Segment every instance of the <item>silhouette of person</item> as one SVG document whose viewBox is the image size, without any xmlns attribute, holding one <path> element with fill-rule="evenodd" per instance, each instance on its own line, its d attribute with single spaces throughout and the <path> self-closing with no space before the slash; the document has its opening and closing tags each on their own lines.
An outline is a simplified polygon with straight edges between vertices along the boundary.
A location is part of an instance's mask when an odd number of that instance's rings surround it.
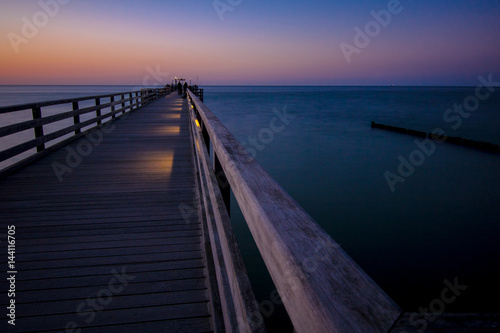
<svg viewBox="0 0 500 333">
<path fill-rule="evenodd" d="M 182 86 L 181 82 L 178 82 L 177 88 L 178 90 L 178 94 L 181 95 L 182 93 Z"/>
<path fill-rule="evenodd" d="M 183 86 L 184 90 L 184 94 L 188 93 L 187 92 L 188 85 L 186 81 L 184 84 L 184 88 Z"/>
</svg>

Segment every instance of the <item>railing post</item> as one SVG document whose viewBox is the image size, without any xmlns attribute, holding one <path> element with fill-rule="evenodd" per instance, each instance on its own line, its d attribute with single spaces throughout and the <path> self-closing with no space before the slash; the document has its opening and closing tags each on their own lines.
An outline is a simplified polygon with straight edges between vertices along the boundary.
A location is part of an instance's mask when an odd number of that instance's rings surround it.
<svg viewBox="0 0 500 333">
<path fill-rule="evenodd" d="M 96 117 L 100 117 L 101 116 L 100 99 L 101 98 L 97 98 L 95 99 L 96 111 Z M 101 125 L 102 121 L 100 120 L 98 120 L 97 123 L 97 125 Z"/>
<path fill-rule="evenodd" d="M 41 119 L 41 108 L 39 107 L 34 107 L 32 110 L 33 120 L 36 120 Z M 34 130 L 35 138 L 39 138 L 44 136 L 43 129 L 43 125 L 38 126 L 34 127 Z M 41 143 L 41 144 L 37 146 L 37 152 L 40 152 L 44 150 L 46 148 L 45 147 L 44 143 Z"/>
<path fill-rule="evenodd" d="M 219 188 L 221 192 L 226 209 L 229 216 L 230 216 L 230 197 L 231 189 L 229 183 L 223 170 L 220 162 L 215 152 L 213 154 L 213 163 L 214 173 L 218 183 Z"/>
<path fill-rule="evenodd" d="M 147 104 L 147 91 L 144 87 L 142 90 L 141 88 L 141 106 L 143 106 Z"/>
<path fill-rule="evenodd" d="M 123 94 L 121 94 L 121 98 L 122 104 L 121 103 L 122 107 L 122 116 L 125 112 L 125 101 L 124 103 L 125 95 Z"/>
<path fill-rule="evenodd" d="M 196 108 L 196 106 L 194 109 L 196 117 L 200 125 L 201 130 L 203 138 L 205 142 L 207 151 L 210 153 L 210 136 L 202 119 Z"/>
<path fill-rule="evenodd" d="M 134 110 L 133 109 L 134 100 L 133 99 L 132 93 L 129 93 L 130 102 L 129 100 L 130 106 L 129 104 L 130 108 L 130 111 Z"/>
<path fill-rule="evenodd" d="M 116 118 L 115 117 L 115 105 L 112 105 L 111 107 L 112 119 Z M 114 95 L 110 97 L 110 102 L 113 103 L 114 103 Z"/>
<path fill-rule="evenodd" d="M 74 101 L 73 103 L 72 101 L 72 108 L 75 112 L 79 109 L 79 105 L 78 101 Z M 78 125 L 80 122 L 80 117 L 78 114 L 73 116 L 74 121 L 74 125 Z M 75 135 L 81 133 L 81 129 L 80 128 L 76 128 L 78 129 L 75 129 Z"/>
</svg>

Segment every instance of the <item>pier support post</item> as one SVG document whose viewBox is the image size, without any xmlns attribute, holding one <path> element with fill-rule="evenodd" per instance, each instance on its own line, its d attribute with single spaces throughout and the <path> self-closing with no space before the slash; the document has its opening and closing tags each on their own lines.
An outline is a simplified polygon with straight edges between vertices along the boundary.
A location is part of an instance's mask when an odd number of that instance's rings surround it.
<svg viewBox="0 0 500 333">
<path fill-rule="evenodd" d="M 202 129 L 202 133 L 207 149 L 208 152 L 210 152 L 210 137 L 208 132 L 205 127 L 202 121 L 201 125 Z"/>
<path fill-rule="evenodd" d="M 110 98 L 110 102 L 112 103 L 111 107 L 112 119 L 116 118 L 115 117 L 115 105 L 113 104 L 115 99 L 114 100 L 114 96 L 111 96 Z"/>
<path fill-rule="evenodd" d="M 34 127 L 34 130 L 35 138 L 39 138 L 44 136 L 43 129 L 43 125 L 38 126 Z M 36 120 L 41 119 L 41 108 L 39 107 L 34 107 L 32 110 L 33 119 Z M 44 150 L 46 148 L 45 147 L 44 143 L 41 143 L 41 144 L 37 146 L 37 152 L 40 152 Z"/>
<path fill-rule="evenodd" d="M 214 151 L 213 155 L 214 169 L 214 173 L 217 180 L 220 191 L 222 195 L 223 199 L 228 214 L 230 217 L 230 197 L 231 189 L 227 178 L 224 172 L 221 164 L 217 156 Z"/>
<path fill-rule="evenodd" d="M 101 116 L 100 99 L 101 98 L 97 98 L 95 99 L 96 111 L 96 117 L 100 117 Z M 100 120 L 98 120 L 97 123 L 97 125 L 101 125 L 102 121 Z"/>
<path fill-rule="evenodd" d="M 123 94 L 121 94 L 121 98 L 122 104 L 121 103 L 122 109 L 122 115 L 125 114 L 125 101 L 124 103 L 125 95 Z"/>
<path fill-rule="evenodd" d="M 77 114 L 73 116 L 74 121 L 74 125 L 78 125 L 80 122 L 80 116 Z M 72 104 L 72 108 L 75 112 L 79 109 L 79 105 L 78 101 L 74 101 Z M 81 129 L 80 128 L 76 128 L 78 129 L 75 129 L 75 134 L 77 134 L 81 133 Z"/>
</svg>

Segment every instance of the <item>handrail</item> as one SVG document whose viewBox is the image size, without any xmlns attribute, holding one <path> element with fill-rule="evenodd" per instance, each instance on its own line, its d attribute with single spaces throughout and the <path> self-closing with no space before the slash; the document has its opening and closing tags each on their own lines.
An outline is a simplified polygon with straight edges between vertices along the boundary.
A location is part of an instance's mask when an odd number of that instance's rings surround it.
<svg viewBox="0 0 500 333">
<path fill-rule="evenodd" d="M 137 109 L 170 92 L 169 88 L 147 88 L 139 90 L 108 94 L 32 103 L 12 106 L 0 107 L 0 114 L 5 114 L 25 110 L 32 112 L 32 119 L 1 127 L 0 132 L 0 138 L 34 128 L 34 137 L 25 142 L 21 142 L 14 146 L 0 151 L 0 162 L 10 159 L 33 148 L 37 149 L 37 153 L 26 158 L 16 164 L 1 171 L 0 176 L 4 175 L 33 160 L 44 155 L 47 149 L 45 144 L 73 132 L 74 135 L 57 144 L 52 150 L 93 130 L 100 127 L 105 119 L 109 118 L 113 119 L 118 116 Z M 44 125 L 60 121 L 67 119 L 73 119 L 72 125 L 44 135 Z M 70 104 L 71 111 L 66 111 L 47 116 L 42 116 L 42 108 L 49 106 L 61 105 Z M 80 121 L 80 115 L 95 112 L 95 117 L 84 121 Z M 78 103 L 84 101 L 95 101 L 93 106 L 80 108 Z M 109 102 L 101 104 L 101 100 L 109 98 Z M 82 133 L 82 129 L 94 125 L 96 125 Z"/>
<path fill-rule="evenodd" d="M 91 96 L 78 97 L 74 98 L 47 101 L 16 105 L 0 107 L 0 114 L 18 111 L 21 111 L 27 109 L 31 109 L 35 107 L 43 107 L 56 105 L 61 104 L 68 104 L 74 102 L 78 102 L 82 101 L 100 99 L 112 97 L 112 96 L 125 95 L 133 93 L 141 93 L 144 89 L 139 90 L 129 91 L 123 92 Z M 153 89 L 145 89 L 148 90 L 163 90 L 165 91 L 170 88 L 157 88 Z"/>
<path fill-rule="evenodd" d="M 189 90 L 189 100 L 207 145 L 212 145 L 214 158 L 218 163 L 233 192 L 269 272 L 281 297 L 296 332 L 387 332 L 400 315 L 401 310 L 375 283 L 303 209 L 285 190 L 278 185 L 246 151 L 237 140 L 211 111 Z"/>
<path fill-rule="evenodd" d="M 213 278 L 216 280 L 211 283 L 215 285 L 220 299 L 220 306 L 222 310 L 220 315 L 215 314 L 214 331 L 219 332 L 265 333 L 266 329 L 246 271 L 232 227 L 228 212 L 224 205 L 225 198 L 219 187 L 220 176 L 213 170 L 211 160 L 207 149 L 205 140 L 195 120 L 194 110 L 189 108 L 190 124 L 195 151 L 195 165 L 198 177 L 202 216 L 204 221 L 204 228 L 209 239 L 210 249 L 214 270 Z M 222 330 L 216 318 L 220 317 L 225 326 Z M 217 163 L 214 168 L 217 170 Z"/>
</svg>

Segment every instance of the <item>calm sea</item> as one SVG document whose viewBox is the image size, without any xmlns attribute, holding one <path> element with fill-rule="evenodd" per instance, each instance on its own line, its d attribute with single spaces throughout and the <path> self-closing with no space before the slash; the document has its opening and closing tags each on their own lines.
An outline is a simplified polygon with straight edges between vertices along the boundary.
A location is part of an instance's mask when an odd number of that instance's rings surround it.
<svg viewBox="0 0 500 333">
<path fill-rule="evenodd" d="M 426 154 L 413 153 L 420 148 L 413 137 L 370 128 L 371 121 L 426 131 L 440 128 L 450 135 L 500 144 L 500 87 L 472 113 L 446 120 L 447 111 L 475 94 L 475 88 L 455 87 L 240 87 L 209 86 L 205 87 L 205 103 L 240 141 L 254 153 L 257 160 L 391 297 L 406 311 L 418 311 L 440 297 L 446 280 L 468 286 L 453 303 L 446 305 L 446 312 L 499 312 L 500 250 L 500 155 L 448 144 L 440 144 Z M 22 87 L 0 86 L 0 106 L 6 105 L 130 90 L 131 86 L 42 86 Z M 273 287 L 234 199 L 231 208 L 234 227 L 259 301 L 269 300 Z M 404 182 L 395 183 L 392 191 L 384 175 L 387 171 L 397 175 L 401 159 L 409 160 L 410 156 L 423 157 L 410 175 L 405 175 Z M 271 327 L 285 326 L 280 306 L 269 312 Z M 277 113 L 289 115 L 284 124 L 277 129 L 275 118 Z"/>
</svg>

